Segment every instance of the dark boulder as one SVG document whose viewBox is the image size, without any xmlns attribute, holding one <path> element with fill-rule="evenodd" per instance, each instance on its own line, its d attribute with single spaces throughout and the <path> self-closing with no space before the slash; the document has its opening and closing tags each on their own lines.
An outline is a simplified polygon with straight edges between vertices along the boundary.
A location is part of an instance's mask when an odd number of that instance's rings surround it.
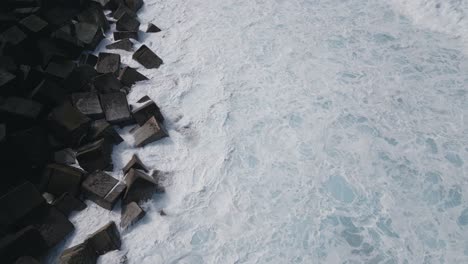
<svg viewBox="0 0 468 264">
<path fill-rule="evenodd" d="M 146 123 L 135 131 L 133 135 L 134 135 L 135 141 L 135 146 L 140 147 L 144 146 L 150 143 L 161 139 L 168 136 L 167 132 L 165 130 L 162 126 L 155 118 L 156 117 L 151 117 Z"/>
<path fill-rule="evenodd" d="M 146 68 L 159 68 L 163 63 L 162 59 L 160 58 L 152 51 L 145 45 L 143 45 L 133 54 L 132 58 L 138 62 Z"/>
</svg>

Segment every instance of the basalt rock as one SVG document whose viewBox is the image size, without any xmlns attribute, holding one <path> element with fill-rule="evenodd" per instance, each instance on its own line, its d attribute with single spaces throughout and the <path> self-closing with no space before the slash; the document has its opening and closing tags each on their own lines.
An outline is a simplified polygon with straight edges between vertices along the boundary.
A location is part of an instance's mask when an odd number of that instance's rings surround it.
<svg viewBox="0 0 468 264">
<path fill-rule="evenodd" d="M 72 103 L 74 106 L 76 108 L 82 113 L 87 116 L 93 119 L 97 119 L 105 117 L 100 103 L 98 94 L 94 92 L 88 92 L 86 93 L 75 93 L 71 95 Z"/>
<path fill-rule="evenodd" d="M 100 96 L 101 100 L 101 104 L 103 108 L 105 115 L 106 119 L 109 123 L 122 126 L 132 124 L 134 121 L 132 116 L 130 112 L 126 96 L 126 94 L 122 92 L 117 92 L 115 93 L 103 94 Z"/>
<path fill-rule="evenodd" d="M 99 53 L 98 59 L 96 67 L 96 71 L 103 74 L 104 73 L 113 73 L 118 74 L 118 72 L 120 68 L 120 54 L 106 53 L 100 52 L 102 53 Z"/>
<path fill-rule="evenodd" d="M 159 68 L 159 66 L 163 64 L 163 62 L 161 58 L 160 58 L 152 51 L 145 45 L 143 45 L 133 54 L 132 58 L 138 62 L 146 68 Z"/>
<path fill-rule="evenodd" d="M 133 68 L 126 66 L 128 67 L 123 68 L 120 73 L 119 76 L 120 81 L 125 85 L 129 87 L 130 87 L 137 82 L 141 81 L 148 80 L 148 78 L 140 73 L 136 70 Z"/>
<path fill-rule="evenodd" d="M 87 171 L 90 172 L 97 170 L 112 170 L 113 166 L 111 156 L 113 145 L 108 139 L 103 138 L 94 142 L 85 145 L 77 149 L 77 159 L 80 166 Z"/>
<path fill-rule="evenodd" d="M 133 43 L 129 40 L 131 39 L 122 39 L 122 40 L 115 42 L 106 46 L 107 49 L 118 49 L 128 51 L 132 51 L 133 49 Z"/>
</svg>

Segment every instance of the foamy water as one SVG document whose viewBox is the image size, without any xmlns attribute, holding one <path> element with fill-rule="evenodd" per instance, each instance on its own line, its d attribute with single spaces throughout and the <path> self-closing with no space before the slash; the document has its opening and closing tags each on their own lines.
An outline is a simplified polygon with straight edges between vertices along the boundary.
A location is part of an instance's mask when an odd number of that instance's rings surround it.
<svg viewBox="0 0 468 264">
<path fill-rule="evenodd" d="M 468 66 L 462 34 L 466 29 L 466 2 L 454 1 L 429 9 L 436 1 L 385 1 L 341 0 L 321 1 L 251 0 L 174 1 L 146 0 L 140 15 L 142 22 L 153 22 L 165 30 L 161 34 L 147 35 L 143 41 L 165 60 L 165 64 L 158 71 L 138 69 L 152 80 L 136 84 L 129 100 L 133 102 L 147 94 L 158 103 L 166 117 L 170 138 L 134 150 L 127 130 L 121 131 L 127 141 L 114 150 L 115 176 L 121 178 L 120 169 L 134 152 L 149 166 L 166 172 L 167 193 L 146 203 L 147 217 L 130 231 L 123 232 L 123 250 L 103 256 L 99 263 L 118 263 L 126 257 L 129 263 L 412 263 L 468 263 L 468 214 L 467 191 L 468 134 L 467 111 Z M 110 213 L 89 202 L 89 208 L 72 218 L 80 233 L 65 243 L 65 247 L 81 242 L 84 237 L 111 219 L 119 221 L 119 208 Z M 123 53 L 123 63 L 138 66 L 127 53 Z M 168 216 L 159 216 L 159 209 L 164 209 Z"/>
</svg>

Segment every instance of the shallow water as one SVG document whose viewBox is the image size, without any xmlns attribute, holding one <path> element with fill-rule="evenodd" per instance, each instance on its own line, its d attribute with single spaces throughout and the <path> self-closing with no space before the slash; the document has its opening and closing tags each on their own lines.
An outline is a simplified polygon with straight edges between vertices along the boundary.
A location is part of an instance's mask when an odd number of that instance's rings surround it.
<svg viewBox="0 0 468 264">
<path fill-rule="evenodd" d="M 140 15 L 142 22 L 153 22 L 166 30 L 160 34 L 145 36 L 144 41 L 164 59 L 165 65 L 158 71 L 140 69 L 152 80 L 136 85 L 130 97 L 132 102 L 147 94 L 161 106 L 171 138 L 134 150 L 127 130 L 121 131 L 128 142 L 117 146 L 114 153 L 115 177 L 123 177 L 118 171 L 135 152 L 150 166 L 166 172 L 167 192 L 144 205 L 149 215 L 129 232 L 123 232 L 123 249 L 100 258 L 100 263 L 117 263 L 125 255 L 130 263 L 468 263 L 468 205 L 466 196 L 468 152 L 467 50 L 463 36 L 467 6 L 464 1 L 449 1 L 436 8 L 437 1 L 389 1 L 342 0 L 318 1 L 252 0 L 172 1 L 146 0 Z M 72 218 L 80 234 L 67 241 L 66 246 L 74 245 L 111 218 L 118 221 L 119 209 L 110 213 L 88 202 L 88 209 Z M 451 9 L 462 14 L 455 22 L 445 16 L 455 15 Z M 126 52 L 124 63 L 137 66 Z M 163 208 L 169 216 L 161 217 L 157 211 Z M 432 13 L 431 7 L 445 11 Z"/>
</svg>

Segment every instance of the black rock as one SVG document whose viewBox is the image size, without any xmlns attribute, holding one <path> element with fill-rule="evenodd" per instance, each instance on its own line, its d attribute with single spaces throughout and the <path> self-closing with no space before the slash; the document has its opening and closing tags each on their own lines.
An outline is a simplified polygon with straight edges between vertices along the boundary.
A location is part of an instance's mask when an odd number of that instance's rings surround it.
<svg viewBox="0 0 468 264">
<path fill-rule="evenodd" d="M 87 240 L 91 246 L 98 255 L 102 255 L 110 251 L 119 250 L 121 246 L 120 234 L 114 222 L 111 222 L 106 225 L 91 235 Z"/>
<path fill-rule="evenodd" d="M 86 48 L 90 50 L 94 50 L 102 39 L 104 38 L 102 30 L 100 27 L 93 24 L 82 22 L 75 24 L 75 32 L 77 39 L 84 43 Z"/>
<path fill-rule="evenodd" d="M 97 255 L 94 249 L 93 249 L 88 241 L 86 241 L 82 243 L 67 249 L 63 251 L 59 259 L 60 259 L 60 264 L 96 264 L 98 256 Z"/>
<path fill-rule="evenodd" d="M 71 166 L 59 164 L 49 164 L 44 171 L 45 191 L 56 196 L 60 196 L 65 193 L 69 193 L 74 196 L 79 194 L 81 182 L 84 177 L 84 172 L 77 168 Z"/>
<path fill-rule="evenodd" d="M 0 258 L 2 259 L 2 263 L 12 263 L 20 257 L 25 255 L 37 257 L 43 254 L 47 250 L 46 245 L 44 240 L 41 234 L 37 229 L 32 226 L 29 226 L 22 229 L 15 233 L 4 236 L 0 239 Z"/>
<path fill-rule="evenodd" d="M 39 17 L 33 14 L 21 20 L 20 23 L 23 27 L 34 33 L 38 33 L 42 31 L 47 27 L 48 23 Z"/>
<path fill-rule="evenodd" d="M 65 215 L 52 206 L 48 206 L 39 212 L 35 212 L 32 216 L 28 216 L 27 223 L 30 223 L 39 230 L 44 240 L 47 247 L 52 248 L 64 239 L 71 233 L 74 231 L 74 225 L 69 221 Z"/>
<path fill-rule="evenodd" d="M 45 72 L 51 76 L 58 78 L 59 80 L 63 80 L 67 78 L 72 72 L 74 70 L 76 66 L 74 62 L 65 60 L 66 61 L 52 61 L 48 64 L 46 70 L 45 68 Z"/>
<path fill-rule="evenodd" d="M 127 38 L 132 39 L 139 40 L 138 32 L 136 31 L 121 31 L 119 32 L 113 32 L 114 40 L 126 39 Z"/>
<path fill-rule="evenodd" d="M 37 41 L 37 47 L 39 51 L 40 57 L 40 61 L 41 65 L 45 66 L 49 63 L 52 58 L 57 57 L 70 57 L 70 54 L 62 48 L 58 46 L 58 42 L 53 39 L 46 38 L 42 38 Z"/>
<path fill-rule="evenodd" d="M 14 116 L 19 117 L 31 119 L 36 119 L 41 112 L 42 108 L 41 104 L 32 100 L 30 100 L 18 97 L 9 97 L 4 100 L 0 100 L 0 112 L 4 112 Z"/>
<path fill-rule="evenodd" d="M 26 182 L 18 186 L 0 198 L 0 208 L 2 208 L 2 214 L 0 214 L 0 231 L 4 230 L 11 225 L 15 223 L 22 218 L 35 209 L 45 204 L 45 200 L 33 184 L 29 182 Z"/>
<path fill-rule="evenodd" d="M 1 69 L 0 70 L 0 87 L 1 87 L 7 84 L 16 78 L 17 77 L 13 74 L 5 70 Z"/>
<path fill-rule="evenodd" d="M 101 106 L 100 103 L 98 94 L 94 92 L 89 92 L 85 93 L 75 93 L 71 95 L 72 104 L 82 113 L 87 116 L 93 119 L 99 119 L 104 117 L 104 114 Z"/>
<path fill-rule="evenodd" d="M 143 103 L 151 100 L 149 96 L 146 95 L 144 96 L 137 101 L 137 103 Z"/>
<path fill-rule="evenodd" d="M 39 264 L 41 263 L 34 258 L 29 256 L 23 256 L 16 260 L 15 264 Z"/>
<path fill-rule="evenodd" d="M 116 92 L 122 91 L 121 90 L 123 86 L 122 83 L 118 80 L 114 73 L 105 73 L 94 78 L 93 81 L 94 86 L 99 93 L 104 94 Z"/>
<path fill-rule="evenodd" d="M 145 212 L 137 203 L 133 202 L 132 202 L 122 207 L 121 215 L 120 228 L 125 229 L 137 222 L 144 217 L 146 213 Z"/>
<path fill-rule="evenodd" d="M 66 216 L 68 217 L 73 211 L 81 211 L 85 209 L 86 208 L 86 204 L 82 201 L 74 196 L 69 194 L 70 193 L 64 193 L 64 194 L 55 200 L 54 199 L 53 205 L 61 212 Z"/>
<path fill-rule="evenodd" d="M 68 165 L 75 164 L 76 164 L 76 152 L 73 150 L 69 148 L 58 151 L 56 151 L 53 156 L 53 161 L 58 164 Z"/>
<path fill-rule="evenodd" d="M 48 78 L 43 79 L 30 94 L 29 97 L 34 100 L 46 105 L 56 106 L 65 101 L 67 97 L 66 92 L 58 83 Z"/>
<path fill-rule="evenodd" d="M 14 59 L 12 56 L 4 55 L 0 55 L 0 69 L 2 69 L 6 71 L 10 71 L 13 72 L 17 70 L 18 68 Z M 0 86 L 2 85 L 2 81 L 0 81 Z"/>
<path fill-rule="evenodd" d="M 14 10 L 13 9 L 13 13 L 19 16 L 24 16 L 37 13 L 40 9 L 40 7 L 26 7 L 22 8 L 18 8 Z"/>
<path fill-rule="evenodd" d="M 3 42 L 9 45 L 18 45 L 22 42 L 26 40 L 27 36 L 21 29 L 16 26 L 12 26 L 0 34 L 0 42 Z"/>
<path fill-rule="evenodd" d="M 110 44 L 105 47 L 108 49 L 119 49 L 128 51 L 132 51 L 133 49 L 133 43 L 129 40 L 131 39 L 124 39 Z"/>
<path fill-rule="evenodd" d="M 40 168 L 44 166 L 50 157 L 50 153 L 51 149 L 47 139 L 47 133 L 45 129 L 41 126 L 34 126 L 23 130 L 15 131 L 14 133 L 10 133 L 7 141 L 10 143 L 13 149 L 8 152 L 9 158 L 12 158 L 14 160 L 21 160 L 22 164 L 21 169 L 26 169 L 29 165 L 32 168 Z"/>
<path fill-rule="evenodd" d="M 130 124 L 134 122 L 133 118 L 129 110 L 127 99 L 125 93 L 121 92 L 105 94 L 100 95 L 101 103 L 103 109 L 105 114 L 106 119 L 109 123 L 122 126 Z"/>
<path fill-rule="evenodd" d="M 161 123 L 165 120 L 159 108 L 154 101 L 150 100 L 143 103 L 142 105 L 135 108 L 132 111 L 133 116 L 138 125 L 143 126 L 150 118 L 154 116 L 159 123 Z"/>
<path fill-rule="evenodd" d="M 138 31 L 140 24 L 140 23 L 136 18 L 132 16 L 127 13 L 125 13 L 117 20 L 116 25 L 116 29 L 119 31 Z"/>
<path fill-rule="evenodd" d="M 73 8 L 61 7 L 56 5 L 53 7 L 49 8 L 44 11 L 44 19 L 50 24 L 54 25 L 55 27 L 59 27 L 68 22 L 79 13 L 79 9 Z"/>
<path fill-rule="evenodd" d="M 158 27 L 151 23 L 149 23 L 146 31 L 148 33 L 156 33 L 161 31 L 162 30 L 158 28 Z"/>
<path fill-rule="evenodd" d="M 79 58 L 79 65 L 88 65 L 94 67 L 96 64 L 98 59 L 97 56 L 94 55 L 89 53 L 85 53 L 87 54 L 82 54 Z"/>
<path fill-rule="evenodd" d="M 101 5 L 95 2 L 91 1 L 89 4 L 88 8 L 83 11 L 79 14 L 77 16 L 78 21 L 93 24 L 98 26 L 102 28 L 103 31 L 108 30 L 110 27 Z"/>
<path fill-rule="evenodd" d="M 137 12 L 143 5 L 143 0 L 124 0 L 127 7 L 134 12 Z"/>
<path fill-rule="evenodd" d="M 82 140 L 86 135 L 91 121 L 88 117 L 81 113 L 78 109 L 74 107 L 69 103 L 65 103 L 60 106 L 53 109 L 48 117 L 49 122 L 49 126 L 51 130 L 57 138 L 65 142 L 71 146 L 75 146 L 79 145 Z"/>
<path fill-rule="evenodd" d="M 130 169 L 125 176 L 125 182 L 127 187 L 123 199 L 123 206 L 127 205 L 132 202 L 136 202 L 137 203 L 145 201 L 149 199 L 157 192 L 162 192 L 164 189 L 158 185 L 157 181 L 151 176 L 140 170 Z"/>
<path fill-rule="evenodd" d="M 165 130 L 158 122 L 155 118 L 156 117 L 151 117 L 145 124 L 136 130 L 134 134 L 135 142 L 135 146 L 140 147 L 145 146 L 145 145 L 150 143 L 161 139 L 168 136 L 167 132 Z"/>
<path fill-rule="evenodd" d="M 159 68 L 159 66 L 164 63 L 163 62 L 161 58 L 160 58 L 152 51 L 145 45 L 143 45 L 133 54 L 132 58 L 141 64 L 146 68 Z"/>
<path fill-rule="evenodd" d="M 130 160 L 125 166 L 122 170 L 125 175 L 130 169 L 135 169 L 142 170 L 146 172 L 149 172 L 149 170 L 143 163 L 135 153 Z"/>
<path fill-rule="evenodd" d="M 98 75 L 97 71 L 94 68 L 94 64 L 93 66 L 84 64 L 86 65 L 81 65 L 76 67 L 63 84 L 67 91 L 71 93 L 72 92 L 80 92 L 78 91 L 88 92 L 92 90 L 92 79 Z"/>
<path fill-rule="evenodd" d="M 112 13 L 113 18 L 118 19 L 125 14 L 127 14 L 134 18 L 138 17 L 137 16 L 135 12 L 131 10 L 126 6 L 124 4 L 120 4 L 116 10 Z"/>
<path fill-rule="evenodd" d="M 1 142 L 5 139 L 6 135 L 6 128 L 5 124 L 0 124 L 0 142 Z"/>
<path fill-rule="evenodd" d="M 105 209 L 112 210 L 112 209 L 125 190 L 125 185 L 120 183 L 116 179 L 102 171 L 98 170 L 94 172 L 89 174 L 87 178 L 83 181 L 82 186 L 82 190 L 86 197 Z"/>
<path fill-rule="evenodd" d="M 120 81 L 125 85 L 129 87 L 130 87 L 134 84 L 139 81 L 148 80 L 148 78 L 140 73 L 136 70 L 133 68 L 126 66 L 128 67 L 123 68 L 120 73 L 119 76 Z"/>
<path fill-rule="evenodd" d="M 117 74 L 120 69 L 120 54 L 106 53 L 101 52 L 99 55 L 96 67 L 97 72 L 102 73 L 113 73 Z"/>
<path fill-rule="evenodd" d="M 88 140 L 91 141 L 95 141 L 104 138 L 109 141 L 113 143 L 118 144 L 122 142 L 123 140 L 114 128 L 114 127 L 109 124 L 105 119 L 99 119 L 101 120 L 96 120 L 92 122 L 90 129 L 88 133 Z"/>
<path fill-rule="evenodd" d="M 81 147 L 77 150 L 77 159 L 79 164 L 83 169 L 87 171 L 104 170 L 112 170 L 113 167 L 111 155 L 113 146 L 111 142 L 104 138 L 88 144 Z"/>
<path fill-rule="evenodd" d="M 70 58 L 75 59 L 82 51 L 85 47 L 85 43 L 82 42 L 75 34 L 75 26 L 72 24 L 66 24 L 52 32 L 51 36 L 54 43 L 56 45 L 66 52 L 66 53 Z"/>
</svg>

